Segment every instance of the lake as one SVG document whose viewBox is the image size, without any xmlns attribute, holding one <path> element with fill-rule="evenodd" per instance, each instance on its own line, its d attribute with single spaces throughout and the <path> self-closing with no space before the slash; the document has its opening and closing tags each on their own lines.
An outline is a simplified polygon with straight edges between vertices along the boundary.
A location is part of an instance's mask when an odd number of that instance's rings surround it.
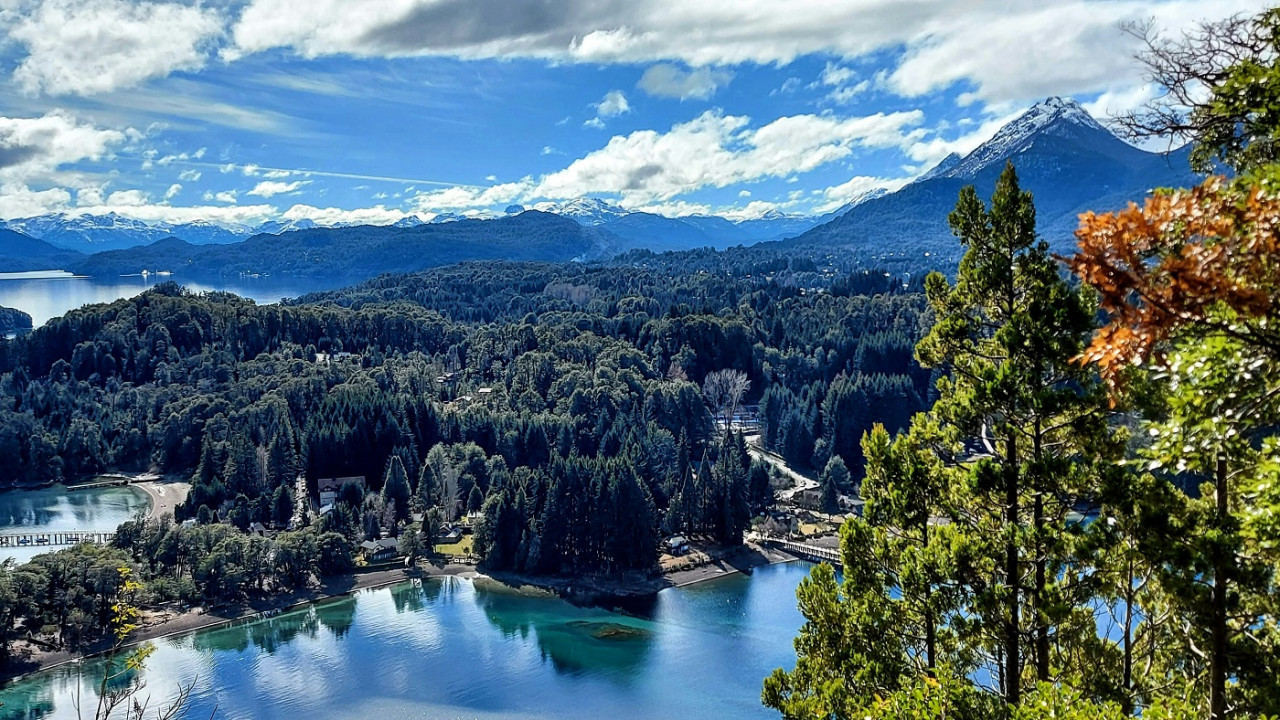
<svg viewBox="0 0 1280 720">
<path fill-rule="evenodd" d="M 196 681 L 190 717 L 206 718 L 215 707 L 218 719 L 475 718 L 492 719 L 563 718 L 568 719 L 777 718 L 758 703 L 763 679 L 776 667 L 795 665 L 791 641 L 804 621 L 796 608 L 795 589 L 810 567 L 803 563 L 787 563 L 660 593 L 636 616 L 574 606 L 555 598 L 522 595 L 492 584 L 447 577 L 373 590 L 280 615 L 161 640 L 143 672 L 154 702 L 181 682 Z M 46 671 L 0 692 L 0 719 L 75 718 L 72 699 L 78 685 L 90 707 L 99 661 Z"/>
<path fill-rule="evenodd" d="M 147 512 L 151 506 L 146 492 L 134 487 L 102 487 L 68 492 L 64 485 L 53 485 L 45 488 L 0 491 L 0 531 L 21 530 L 48 530 L 114 531 L 119 524 L 130 519 L 138 512 Z M 20 562 L 25 562 L 38 553 L 51 551 L 46 547 L 0 548 L 0 560 L 11 557 Z"/>
<path fill-rule="evenodd" d="M 193 291 L 202 292 L 215 290 L 231 292 L 262 304 L 279 302 L 282 298 L 298 296 L 351 284 L 352 280 L 270 277 L 206 278 L 176 274 L 171 276 L 141 275 L 110 277 L 76 276 L 63 271 L 0 273 L 0 306 L 18 309 L 32 316 L 35 328 L 52 319 L 87 304 L 112 302 L 118 299 L 133 297 L 161 282 L 175 281 Z"/>
</svg>

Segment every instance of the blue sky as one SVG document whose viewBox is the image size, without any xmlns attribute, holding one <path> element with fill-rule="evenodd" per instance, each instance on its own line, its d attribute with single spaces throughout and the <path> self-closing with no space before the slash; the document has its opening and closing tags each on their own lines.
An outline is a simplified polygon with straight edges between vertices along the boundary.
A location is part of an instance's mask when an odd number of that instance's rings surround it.
<svg viewBox="0 0 1280 720">
<path fill-rule="evenodd" d="M 1116 1 L 832 0 L 700 0 L 696 3 L 647 0 L 272 0 L 177 2 L 118 0 L 0 0 L 0 219 L 54 212 L 124 214 L 146 220 L 254 223 L 277 217 L 389 223 L 407 214 L 484 213 L 589 195 L 671 215 L 711 211 L 742 218 L 768 211 L 823 213 L 874 187 L 896 187 L 953 151 L 969 151 L 1029 105 L 1049 95 L 1074 96 L 1098 116 L 1131 108 L 1150 97 L 1120 22 L 1150 20 L 1168 32 L 1264 6 L 1249 0 Z"/>
</svg>

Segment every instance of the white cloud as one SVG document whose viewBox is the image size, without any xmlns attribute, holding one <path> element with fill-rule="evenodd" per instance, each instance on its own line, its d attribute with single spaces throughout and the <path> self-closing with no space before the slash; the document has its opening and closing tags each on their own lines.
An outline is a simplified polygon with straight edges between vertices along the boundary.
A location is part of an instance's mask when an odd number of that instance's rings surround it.
<svg viewBox="0 0 1280 720">
<path fill-rule="evenodd" d="M 1260 11 L 1266 4 L 1260 0 L 1018 0 L 1002 3 L 923 0 L 907 3 L 896 0 L 701 0 L 694 2 L 635 0 L 627 3 L 566 0 L 550 12 L 542 0 L 475 0 L 468 2 L 397 0 L 374 4 L 334 0 L 252 0 L 235 24 L 227 58 L 284 46 L 306 57 L 336 54 L 363 56 L 447 56 L 465 58 L 535 58 L 554 62 L 633 63 L 681 62 L 699 71 L 744 63 L 785 64 L 802 55 L 825 53 L 848 60 L 879 50 L 905 48 L 905 55 L 890 77 L 889 88 L 912 97 L 965 80 L 975 88 L 974 97 L 988 102 L 1029 101 L 1051 94 L 1082 94 L 1116 90 L 1140 84 L 1131 44 L 1115 27 L 1120 20 L 1153 18 L 1162 26 L 1179 29 L 1196 20 L 1220 18 L 1238 11 Z M 849 78 L 830 87 L 849 87 Z"/>
<path fill-rule="evenodd" d="M 213 193 L 211 199 L 225 203 L 233 204 L 237 202 L 237 191 L 233 190 Z M 208 198 L 210 194 L 206 193 L 206 198 Z"/>
<path fill-rule="evenodd" d="M 612 138 L 606 146 L 543 178 L 533 194 L 550 198 L 569 198 L 599 193 L 616 193 L 631 205 L 664 200 L 705 187 L 720 187 L 765 177 L 784 177 L 809 171 L 852 154 L 855 147 L 881 148 L 906 146 L 915 135 L 906 131 L 923 121 L 923 112 L 915 111 L 841 119 L 827 115 L 804 115 L 783 117 L 756 129 L 748 129 L 750 118 L 709 111 L 691 121 L 674 126 L 667 134 L 646 130 Z"/>
<path fill-rule="evenodd" d="M 845 85 L 848 81 L 856 76 L 856 71 L 850 68 L 831 62 L 827 62 L 819 78 L 820 83 L 827 86 L 840 86 Z"/>
<path fill-rule="evenodd" d="M 263 173 L 263 177 L 269 179 L 276 179 L 287 178 L 294 174 L 293 171 L 287 170 L 271 170 Z"/>
<path fill-rule="evenodd" d="M 252 176 L 257 175 L 261 167 L 256 164 L 251 163 L 241 166 L 241 172 L 246 176 Z"/>
<path fill-rule="evenodd" d="M 226 164 L 219 166 L 219 171 L 224 174 L 230 173 L 234 171 L 236 167 L 235 163 L 226 163 Z"/>
<path fill-rule="evenodd" d="M 277 216 L 278 208 L 270 205 L 225 205 L 171 206 L 167 204 L 147 204 L 127 206 L 101 204 L 93 205 L 78 203 L 76 208 L 66 210 L 71 215 L 101 215 L 113 212 L 123 216 L 150 223 L 166 222 L 175 224 L 205 221 L 226 225 L 256 225 Z M 40 212 L 51 212 L 52 208 Z"/>
<path fill-rule="evenodd" d="M 816 213 L 827 213 L 839 208 L 854 199 L 865 195 L 870 192 L 880 189 L 891 191 L 897 190 L 906 184 L 910 180 L 905 178 L 895 179 L 861 176 L 856 176 L 846 182 L 817 192 L 821 194 L 822 200 L 812 211 Z"/>
<path fill-rule="evenodd" d="M 106 198 L 105 205 L 109 207 L 134 207 L 148 204 L 150 199 L 148 194 L 140 190 L 134 189 L 113 192 Z"/>
<path fill-rule="evenodd" d="M 706 67 L 685 71 L 674 65 L 666 63 L 659 63 L 647 69 L 637 84 L 639 88 L 650 95 L 662 97 L 677 98 L 681 100 L 710 98 L 718 88 L 728 83 L 733 77 L 733 73 L 723 70 Z"/>
<path fill-rule="evenodd" d="M 260 182 L 252 189 L 245 194 L 266 198 L 270 198 L 277 195 L 293 192 L 310 183 L 310 181 L 303 181 L 285 182 L 268 180 Z"/>
<path fill-rule="evenodd" d="M 183 187 L 180 183 L 174 183 L 167 189 L 164 195 L 166 200 L 170 200 L 178 195 L 182 191 Z"/>
<path fill-rule="evenodd" d="M 68 209 L 71 202 L 71 194 L 67 189 L 59 187 L 42 190 L 33 190 L 25 184 L 0 182 L 0 218 L 14 218 L 29 217 L 51 212 L 56 212 Z"/>
<path fill-rule="evenodd" d="M 624 114 L 629 113 L 631 109 L 630 105 L 622 91 L 618 90 L 612 90 L 607 93 L 602 101 L 595 105 L 598 115 L 602 117 L 615 117 Z"/>
<path fill-rule="evenodd" d="M 372 225 L 387 225 L 392 224 L 408 216 L 405 212 L 379 205 L 373 207 L 350 210 L 330 207 L 320 208 L 308 205 L 298 204 L 284 212 L 281 217 L 286 220 L 310 219 L 321 225 L 353 224 Z"/>
<path fill-rule="evenodd" d="M 225 20 L 217 10 L 180 4 L 118 0 L 19 0 L 5 4 L 9 9 L 0 11 L 0 25 L 9 25 L 7 36 L 26 49 L 26 56 L 12 73 L 16 82 L 26 93 L 69 94 L 89 95 L 132 85 L 179 70 L 195 70 L 203 67 L 212 44 L 224 31 Z"/>
<path fill-rule="evenodd" d="M 643 204 L 628 206 L 627 209 L 638 212 L 644 212 L 676 218 L 694 215 L 703 215 L 710 214 L 712 210 L 709 205 L 701 203 L 693 203 L 681 200 L 667 202 Z"/>
<path fill-rule="evenodd" d="M 69 115 L 58 111 L 36 118 L 20 118 L 0 117 L 0 181 L 25 182 L 48 179 L 62 166 L 88 160 L 95 161 L 110 157 L 115 148 L 124 144 L 135 131 L 104 129 L 78 121 Z"/>
<path fill-rule="evenodd" d="M 601 101 L 591 106 L 596 110 L 597 116 L 584 122 L 584 126 L 597 129 L 602 129 L 606 126 L 604 118 L 611 118 L 632 112 L 630 105 L 623 93 L 619 90 L 610 90 Z"/>
<path fill-rule="evenodd" d="M 179 180 L 186 182 L 195 182 L 201 179 L 202 175 L 200 171 L 193 169 L 188 169 L 179 174 Z"/>
<path fill-rule="evenodd" d="M 499 184 L 485 188 L 460 186 L 418 193 L 412 200 L 413 206 L 420 211 L 453 210 L 467 208 L 478 208 L 513 203 L 526 195 L 535 187 L 533 182 L 529 177 L 517 182 Z"/>
</svg>

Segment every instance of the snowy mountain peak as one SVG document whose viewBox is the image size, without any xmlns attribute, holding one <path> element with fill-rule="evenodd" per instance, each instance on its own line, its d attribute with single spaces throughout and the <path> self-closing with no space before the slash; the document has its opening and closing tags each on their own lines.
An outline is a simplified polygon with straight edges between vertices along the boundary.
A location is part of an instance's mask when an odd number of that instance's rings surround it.
<svg viewBox="0 0 1280 720">
<path fill-rule="evenodd" d="M 962 159 L 959 154 L 952 152 L 942 159 L 939 163 L 916 179 L 916 182 L 918 182 L 945 175 L 961 163 Z"/>
<path fill-rule="evenodd" d="M 591 226 L 600 225 L 626 215 L 628 211 L 617 205 L 599 198 L 582 197 L 567 202 L 559 203 L 546 202 L 533 205 L 531 209 L 556 214 L 573 219 L 580 224 Z"/>
<path fill-rule="evenodd" d="M 981 145 L 953 167 L 934 176 L 971 179 L 984 169 L 1029 148 L 1038 137 L 1046 134 L 1078 140 L 1096 136 L 1114 137 L 1101 125 L 1076 101 L 1070 98 L 1051 97 L 1034 105 L 1021 115 L 1001 128 L 991 139 Z"/>
</svg>

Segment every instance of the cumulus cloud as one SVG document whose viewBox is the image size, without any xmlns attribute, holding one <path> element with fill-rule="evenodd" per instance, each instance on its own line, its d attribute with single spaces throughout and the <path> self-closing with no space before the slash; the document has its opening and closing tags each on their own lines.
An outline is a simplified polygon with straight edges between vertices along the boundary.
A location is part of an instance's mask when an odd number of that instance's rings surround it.
<svg viewBox="0 0 1280 720">
<path fill-rule="evenodd" d="M 322 208 L 297 203 L 280 216 L 286 220 L 310 219 L 321 225 L 357 224 L 364 225 L 390 225 L 410 215 L 394 208 L 387 208 L 380 204 L 373 207 L 350 210 L 332 207 Z"/>
<path fill-rule="evenodd" d="M 412 200 L 413 207 L 421 212 L 470 208 L 481 208 L 494 205 L 507 204 L 522 198 L 534 188 L 532 179 L 526 178 L 516 182 L 499 184 L 488 187 L 459 186 L 418 193 Z"/>
<path fill-rule="evenodd" d="M 605 96 L 601 102 L 594 105 L 600 117 L 614 117 L 631 112 L 631 108 L 629 103 L 622 91 L 618 90 L 610 90 Z"/>
<path fill-rule="evenodd" d="M 910 180 L 905 178 L 897 179 L 891 179 L 863 176 L 855 176 L 847 182 L 818 191 L 823 200 L 813 209 L 817 213 L 825 213 L 833 211 L 857 198 L 866 196 L 870 193 L 877 190 L 894 191 L 905 185 Z"/>
<path fill-rule="evenodd" d="M 202 175 L 200 171 L 193 169 L 189 169 L 179 173 L 179 180 L 186 182 L 195 182 L 201 179 Z"/>
<path fill-rule="evenodd" d="M 544 0 L 400 0 L 372 5 L 341 0 L 252 0 L 235 25 L 227 58 L 283 47 L 308 57 L 335 54 L 363 56 L 448 56 L 466 58 L 536 58 L 559 62 L 681 62 L 695 69 L 692 74 L 742 63 L 785 64 L 805 54 L 826 53 L 849 60 L 877 50 L 905 48 L 905 56 L 890 77 L 889 88 L 911 97 L 964 80 L 975 88 L 973 98 L 991 102 L 1023 101 L 1048 95 L 1101 92 L 1138 84 L 1132 44 L 1116 30 L 1117 22 L 1152 17 L 1162 26 L 1178 29 L 1195 20 L 1220 18 L 1237 11 L 1258 11 L 1265 5 L 1257 0 L 1123 0 L 1103 3 L 1084 0 L 1024 0 L 1000 4 L 930 0 L 903 3 L 896 0 L 792 0 L 782 5 L 770 0 L 701 0 L 696 3 L 642 0 L 623 3 L 568 0 L 551 6 Z"/>
<path fill-rule="evenodd" d="M 132 136 L 137 136 L 137 131 L 106 129 L 80 122 L 66 113 L 56 111 L 37 118 L 22 118 L 0 117 L 0 180 L 27 181 L 47 178 L 61 166 L 88 160 L 96 161 L 110 156 L 114 149 L 126 142 Z"/>
<path fill-rule="evenodd" d="M 174 183 L 167 189 L 164 195 L 166 200 L 170 200 L 178 195 L 183 190 L 183 185 L 178 183 Z"/>
<path fill-rule="evenodd" d="M 783 117 L 753 130 L 749 128 L 750 118 L 708 111 L 691 121 L 676 125 L 667 133 L 646 130 L 612 138 L 606 146 L 577 160 L 564 169 L 544 177 L 533 194 L 550 198 L 569 198 L 598 193 L 616 193 L 632 204 L 661 201 L 705 187 L 720 187 L 766 177 L 783 177 L 806 172 L 852 154 L 857 147 L 872 148 L 904 147 L 916 134 L 911 130 L 923 120 L 923 112 L 913 111 L 842 119 L 827 115 L 803 115 Z"/>
<path fill-rule="evenodd" d="M 311 181 L 302 181 L 286 182 L 267 180 L 259 183 L 245 194 L 253 196 L 258 196 L 264 198 L 270 198 L 277 195 L 294 192 L 306 185 Z"/>
<path fill-rule="evenodd" d="M 203 67 L 213 42 L 224 32 L 225 20 L 218 11 L 197 5 L 115 0 L 18 0 L 0 15 L 0 25 L 9 24 L 7 35 L 26 49 L 26 56 L 12 73 L 19 87 L 27 93 L 90 95 L 136 84 L 178 70 L 195 70 Z"/>
<path fill-rule="evenodd" d="M 675 65 L 664 63 L 660 63 L 647 68 L 636 86 L 650 95 L 684 100 L 689 99 L 709 99 L 718 88 L 728 83 L 734 75 L 726 70 L 704 67 L 686 71 Z"/>
</svg>

